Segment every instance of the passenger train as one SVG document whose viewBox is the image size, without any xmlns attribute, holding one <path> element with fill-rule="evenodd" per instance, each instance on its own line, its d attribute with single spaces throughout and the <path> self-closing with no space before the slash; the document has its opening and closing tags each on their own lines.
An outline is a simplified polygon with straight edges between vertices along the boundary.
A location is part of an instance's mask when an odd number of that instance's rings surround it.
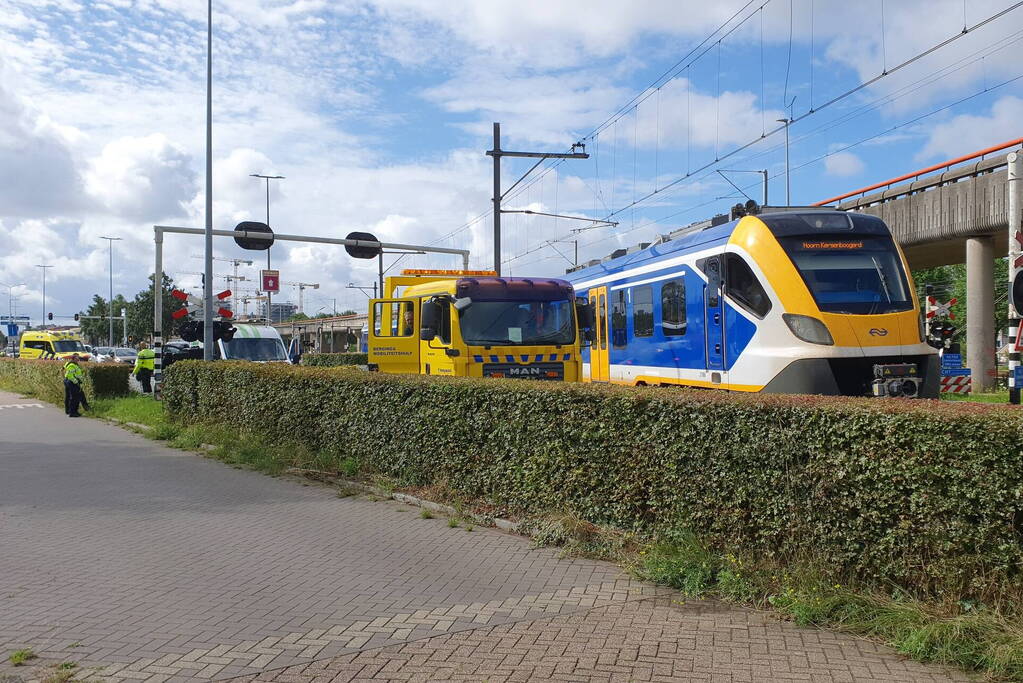
<svg viewBox="0 0 1023 683">
<path fill-rule="evenodd" d="M 583 381 L 649 385 L 681 385 L 747 392 L 924 397 L 938 397 L 940 369 L 936 351 L 926 343 L 918 301 L 905 258 L 884 222 L 875 216 L 827 209 L 765 209 L 762 213 L 729 220 L 725 215 L 678 230 L 651 243 L 619 250 L 606 258 L 572 269 L 567 276 L 579 296 L 588 299 L 595 314 L 593 342 L 583 353 Z"/>
</svg>

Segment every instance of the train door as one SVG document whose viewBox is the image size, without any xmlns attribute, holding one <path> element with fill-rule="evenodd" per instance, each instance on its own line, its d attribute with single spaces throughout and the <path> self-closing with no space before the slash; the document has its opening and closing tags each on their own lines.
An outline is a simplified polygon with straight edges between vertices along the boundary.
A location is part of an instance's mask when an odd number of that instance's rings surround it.
<svg viewBox="0 0 1023 683">
<path fill-rule="evenodd" d="M 590 348 L 590 381 L 609 382 L 608 324 L 607 309 L 607 287 L 598 287 L 590 290 L 589 299 L 595 313 L 595 337 Z"/>
<path fill-rule="evenodd" d="M 724 381 L 722 376 L 724 368 L 724 299 L 722 295 L 723 286 L 720 256 L 713 256 L 706 259 L 703 267 L 707 276 L 705 301 L 706 333 L 706 348 L 707 368 L 711 373 L 711 381 L 716 384 Z"/>
</svg>

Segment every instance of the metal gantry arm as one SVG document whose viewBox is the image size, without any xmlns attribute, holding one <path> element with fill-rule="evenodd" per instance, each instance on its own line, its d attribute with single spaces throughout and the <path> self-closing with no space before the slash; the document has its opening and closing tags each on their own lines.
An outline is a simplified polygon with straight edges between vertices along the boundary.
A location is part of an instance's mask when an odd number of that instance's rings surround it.
<svg viewBox="0 0 1023 683">
<path fill-rule="evenodd" d="M 254 240 L 275 240 L 338 245 L 379 249 L 383 248 L 446 254 L 461 256 L 464 269 L 468 270 L 470 250 L 374 241 L 285 234 L 275 234 L 246 231 L 224 230 L 213 230 L 208 233 L 203 229 L 172 226 L 154 225 L 155 254 L 154 285 L 154 316 L 153 339 L 156 358 L 154 376 L 154 380 L 158 385 L 162 380 L 162 353 L 163 339 L 162 320 L 163 238 L 165 233 L 218 236 L 223 237 L 241 237 Z M 212 286 L 212 278 L 207 283 L 208 288 Z"/>
</svg>

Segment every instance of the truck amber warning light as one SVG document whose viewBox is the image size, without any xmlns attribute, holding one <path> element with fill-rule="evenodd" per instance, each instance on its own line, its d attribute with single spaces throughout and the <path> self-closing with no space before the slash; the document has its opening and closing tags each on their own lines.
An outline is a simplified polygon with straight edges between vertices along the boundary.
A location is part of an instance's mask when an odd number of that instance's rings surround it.
<svg viewBox="0 0 1023 683">
<path fill-rule="evenodd" d="M 862 249 L 864 245 L 863 241 L 855 242 L 828 242 L 822 241 L 820 242 L 803 242 L 802 247 L 809 250 L 816 249 L 847 249 L 851 250 L 858 249 Z"/>
<path fill-rule="evenodd" d="M 497 277 L 496 271 L 490 270 L 471 270 L 417 269 L 404 269 L 401 275 L 412 276 L 432 276 L 436 275 L 441 276 L 468 276 Z"/>
</svg>

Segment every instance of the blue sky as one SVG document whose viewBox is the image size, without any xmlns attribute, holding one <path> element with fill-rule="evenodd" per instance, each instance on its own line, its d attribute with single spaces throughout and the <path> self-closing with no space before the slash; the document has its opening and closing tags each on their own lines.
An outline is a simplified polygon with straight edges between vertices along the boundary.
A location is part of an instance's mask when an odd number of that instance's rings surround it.
<svg viewBox="0 0 1023 683">
<path fill-rule="evenodd" d="M 1023 70 L 1013 58 L 1023 39 L 1023 8 L 1011 11 L 822 110 L 823 104 L 1014 4 L 1006 0 L 863 2 L 780 0 L 740 2 L 569 0 L 215 0 L 214 201 L 218 229 L 264 215 L 263 187 L 249 173 L 274 173 L 288 176 L 271 190 L 272 222 L 279 232 L 342 236 L 351 230 L 370 231 L 383 239 L 472 249 L 474 267 L 490 267 L 491 123 L 501 121 L 505 148 L 562 151 L 582 139 L 592 159 L 541 167 L 532 183 L 506 201 L 507 207 L 616 220 L 619 226 L 571 233 L 587 223 L 516 214 L 504 217 L 505 273 L 556 276 L 569 264 L 546 241 L 578 239 L 582 261 L 726 210 L 741 198 L 716 170 L 769 170 L 771 203 L 784 201 L 784 138 L 777 120 L 791 101 L 792 203 L 808 203 L 1022 135 Z M 204 0 L 8 0 L 0 17 L 0 237 L 0 282 L 14 285 L 20 312 L 41 313 L 40 263 L 50 263 L 46 307 L 57 315 L 74 313 L 107 288 L 106 235 L 124 238 L 115 248 L 114 290 L 134 295 L 152 270 L 152 224 L 203 225 L 205 8 Z M 362 294 L 344 285 L 373 281 L 374 263 L 350 260 L 339 247 L 281 246 L 272 251 L 283 280 L 321 283 L 306 299 L 306 311 L 365 306 Z M 202 242 L 179 236 L 167 242 L 167 268 L 185 287 L 197 285 Z M 419 256 L 404 258 L 401 267 L 454 267 L 451 257 Z M 729 174 L 753 198 L 761 197 L 758 175 Z M 526 161 L 505 162 L 505 186 L 528 168 Z M 245 255 L 227 241 L 217 243 L 218 256 Z M 715 160 L 748 143 L 756 144 L 721 161 Z M 556 243 L 570 257 L 573 245 Z"/>
</svg>

